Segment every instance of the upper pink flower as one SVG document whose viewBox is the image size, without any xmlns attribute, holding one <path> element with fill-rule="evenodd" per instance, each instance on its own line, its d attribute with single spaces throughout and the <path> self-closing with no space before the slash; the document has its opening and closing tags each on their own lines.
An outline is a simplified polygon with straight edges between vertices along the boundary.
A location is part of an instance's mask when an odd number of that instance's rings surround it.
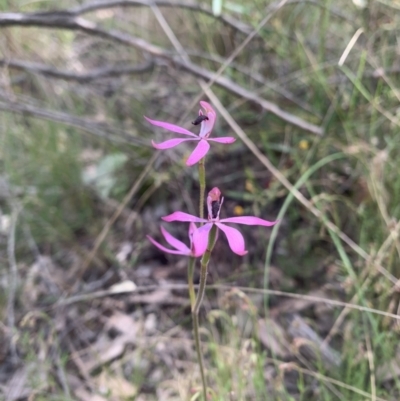
<svg viewBox="0 0 400 401">
<path fill-rule="evenodd" d="M 174 237 L 166 230 L 162 227 L 160 227 L 162 233 L 165 239 L 171 246 L 175 248 L 175 250 L 168 249 L 156 241 L 151 237 L 147 234 L 147 238 L 157 247 L 163 251 L 171 254 L 175 254 L 188 256 L 197 257 L 201 256 L 204 252 L 204 250 L 202 253 L 196 252 L 196 248 L 193 243 L 192 238 L 193 240 L 193 234 L 196 230 L 196 226 L 194 223 L 190 223 L 189 230 L 190 248 L 186 246 L 183 242 Z"/>
<path fill-rule="evenodd" d="M 233 223 L 249 225 L 274 226 L 278 221 L 271 222 L 254 216 L 246 216 L 234 217 L 223 219 L 219 218 L 220 211 L 223 201 L 221 197 L 221 193 L 218 188 L 213 188 L 209 193 L 207 200 L 208 214 L 208 219 L 204 219 L 179 211 L 161 218 L 165 221 L 169 222 L 176 221 L 198 223 L 207 223 L 193 232 L 193 244 L 198 254 L 202 254 L 207 250 L 209 232 L 214 224 L 223 232 L 227 238 L 230 247 L 233 252 L 241 256 L 246 254 L 247 252 L 242 234 L 236 229 L 225 225 L 225 223 Z"/>
<path fill-rule="evenodd" d="M 187 160 L 186 165 L 190 166 L 195 164 L 206 155 L 210 147 L 207 141 L 211 141 L 228 144 L 234 142 L 236 138 L 230 137 L 209 138 L 216 120 L 216 113 L 209 103 L 200 100 L 200 104 L 205 111 L 199 110 L 199 115 L 193 123 L 195 125 L 201 124 L 200 133 L 197 135 L 179 126 L 165 122 L 148 119 L 145 115 L 145 119 L 152 124 L 163 128 L 167 130 L 192 137 L 193 138 L 174 138 L 158 144 L 152 141 L 152 145 L 157 149 L 167 149 L 172 148 L 186 141 L 199 141 L 196 147 Z"/>
</svg>

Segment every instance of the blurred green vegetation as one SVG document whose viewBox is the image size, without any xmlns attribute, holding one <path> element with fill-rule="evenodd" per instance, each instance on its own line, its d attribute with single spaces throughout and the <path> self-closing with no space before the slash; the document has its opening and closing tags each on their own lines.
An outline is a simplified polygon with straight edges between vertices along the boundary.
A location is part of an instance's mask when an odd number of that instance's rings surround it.
<svg viewBox="0 0 400 401">
<path fill-rule="evenodd" d="M 368 261 L 358 255 L 331 232 L 272 175 L 240 140 L 228 149 L 219 144 L 213 147 L 206 164 L 208 189 L 218 185 L 225 195 L 225 215 L 252 214 L 271 219 L 279 215 L 282 225 L 272 232 L 242 228 L 250 253 L 243 260 L 231 255 L 223 238 L 215 253 L 213 281 L 260 287 L 260 283 L 295 293 L 306 293 L 322 288 L 330 296 L 396 314 L 399 300 L 396 280 L 400 275 L 400 226 L 399 43 L 400 9 L 397 1 L 288 1 L 274 10 L 271 1 L 257 0 L 247 4 L 216 0 L 196 2 L 234 20 L 232 26 L 215 17 L 187 7 L 158 7 L 191 62 L 207 70 L 215 71 L 247 37 L 239 27 L 255 28 L 269 12 L 272 16 L 221 75 L 298 117 L 323 128 L 323 136 L 312 135 L 266 111 L 260 106 L 215 85 L 211 89 L 256 146 L 307 199 L 369 255 Z M 141 264 L 165 262 L 144 238 L 146 234 L 156 235 L 159 217 L 175 210 L 197 211 L 197 169 L 183 167 L 190 149 L 183 146 L 163 153 L 157 158 L 132 198 L 123 203 L 155 152 L 149 141 L 169 138 L 163 130 L 154 130 L 143 120 L 143 116 L 189 126 L 198 111 L 197 99 L 206 99 L 195 76 L 175 66 L 172 57 L 180 57 L 151 7 L 137 6 L 99 9 L 81 16 L 109 31 L 119 30 L 171 52 L 171 59 L 153 57 L 134 47 L 75 30 L 45 29 L 41 27 L 2 27 L 0 18 L 1 93 L 0 98 L 0 176 L 6 186 L 0 198 L 0 217 L 9 216 L 20 206 L 22 211 L 17 227 L 17 259 L 22 263 L 33 263 L 31 239 L 42 253 L 60 261 L 65 269 L 74 269 L 61 257 L 73 248 L 83 265 L 104 225 L 122 203 L 125 213 L 134 213 L 132 233 L 126 226 L 129 217 L 122 217 L 111 227 L 96 256 L 96 267 L 116 265 L 116 248 L 129 235 L 134 245 L 132 268 L 139 268 Z M 399 399 L 400 389 L 397 374 L 388 379 L 379 374 L 383 366 L 398 355 L 398 326 L 395 321 L 367 312 L 349 312 L 332 342 L 343 358 L 340 367 L 330 370 L 321 364 L 313 366 L 314 378 L 297 370 L 290 389 L 285 384 L 286 365 L 260 345 L 256 333 L 257 319 L 271 314 L 269 301 L 248 317 L 254 330 L 245 336 L 235 314 L 219 309 L 209 316 L 205 341 L 207 368 L 213 390 L 212 400 L 358 400 Z M 6 64 L 16 60 L 46 65 L 54 69 L 81 74 L 99 69 L 139 66 L 151 57 L 155 58 L 149 68 L 136 73 L 121 73 L 93 80 L 62 79 Z M 78 7 L 81 2 L 29 2 L 0 0 L 1 12 L 33 12 Z M 67 123 L 7 109 L 9 104 L 19 104 L 69 116 Z M 140 400 L 156 399 L 155 382 L 146 393 L 147 376 L 135 367 L 133 383 L 145 389 Z M 177 368 L 177 373 L 158 378 L 162 387 L 173 381 L 186 380 L 196 388 L 198 377 Z M 214 135 L 234 135 L 227 122 L 219 116 Z M 7 236 L 2 231 L 2 276 L 7 274 Z M 67 399 L 59 385 L 52 382 L 52 393 L 39 399 Z M 265 364 L 275 358 L 276 377 L 265 371 Z M 279 270 L 283 278 L 273 283 L 271 268 Z M 185 399 L 178 390 L 167 400 Z M 6 318 L 6 300 L 1 295 L 2 315 Z M 345 386 L 326 382 L 327 375 Z M 339 61 L 348 47 L 348 55 L 340 66 Z M 340 313 L 336 310 L 330 316 L 333 323 Z M 35 356 L 27 352 L 21 357 L 31 360 Z M 311 314 L 317 328 L 320 317 Z M 274 307 L 280 301 L 269 297 Z M 359 28 L 363 32 L 352 42 Z M 354 387 L 368 394 L 354 392 Z M 381 265 L 387 274 L 377 270 Z"/>
</svg>

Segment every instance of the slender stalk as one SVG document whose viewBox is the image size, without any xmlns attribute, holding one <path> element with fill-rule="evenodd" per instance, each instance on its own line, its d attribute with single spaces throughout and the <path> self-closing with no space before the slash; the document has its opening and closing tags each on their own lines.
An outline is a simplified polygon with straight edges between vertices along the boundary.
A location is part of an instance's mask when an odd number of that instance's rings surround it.
<svg viewBox="0 0 400 401">
<path fill-rule="evenodd" d="M 190 258 L 188 270 L 188 281 L 189 293 L 192 311 L 193 327 L 195 342 L 197 357 L 201 375 L 204 401 L 207 401 L 207 384 L 204 369 L 203 359 L 201 351 L 199 328 L 199 323 L 198 312 L 204 295 L 207 273 L 207 264 L 204 268 L 202 263 L 201 268 L 200 287 L 203 287 L 201 291 L 199 290 L 197 300 L 195 299 L 195 295 L 193 283 L 194 267 L 194 258 Z M 204 203 L 206 182 L 205 169 L 205 158 L 203 158 L 199 161 L 198 166 L 200 191 L 199 202 L 199 217 L 204 219 Z M 199 295 L 201 299 L 199 303 Z"/>
<path fill-rule="evenodd" d="M 200 195 L 199 204 L 199 216 L 200 218 L 204 218 L 204 208 L 205 188 L 206 184 L 205 171 L 205 158 L 202 158 L 199 162 L 198 164 L 199 172 Z"/>
<path fill-rule="evenodd" d="M 201 350 L 201 346 L 199 330 L 199 317 L 197 312 L 197 314 L 193 312 L 192 311 L 193 327 L 195 342 L 195 344 L 198 361 L 201 376 L 202 384 L 203 395 L 204 401 L 207 401 L 207 383 L 204 370 L 203 358 Z"/>
<path fill-rule="evenodd" d="M 207 249 L 202 258 L 201 263 L 200 282 L 195 305 L 192 312 L 198 314 L 200 308 L 203 300 L 205 291 L 207 275 L 208 271 L 208 266 L 213 248 L 215 244 L 217 232 L 217 228 L 214 224 L 210 231 Z"/>
<path fill-rule="evenodd" d="M 204 401 L 207 401 L 207 384 L 205 375 L 204 368 L 203 358 L 201 350 L 201 344 L 199 330 L 199 312 L 202 302 L 204 298 L 207 277 L 208 271 L 208 266 L 211 255 L 212 250 L 215 244 L 217 231 L 217 228 L 214 224 L 210 231 L 208 245 L 207 249 L 202 258 L 201 263 L 200 281 L 196 301 L 192 311 L 193 322 L 193 326 L 195 341 L 196 349 L 201 376 L 202 382 L 203 391 L 203 395 Z"/>
<path fill-rule="evenodd" d="M 190 300 L 191 309 L 193 310 L 195 303 L 196 298 L 195 293 L 193 280 L 195 263 L 195 258 L 190 256 L 189 260 L 188 269 L 188 288 Z"/>
</svg>

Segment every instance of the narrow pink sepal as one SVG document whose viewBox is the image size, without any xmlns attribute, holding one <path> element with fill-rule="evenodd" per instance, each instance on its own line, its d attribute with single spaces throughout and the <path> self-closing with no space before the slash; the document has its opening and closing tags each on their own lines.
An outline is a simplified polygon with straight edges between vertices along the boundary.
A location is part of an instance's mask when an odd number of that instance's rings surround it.
<svg viewBox="0 0 400 401">
<path fill-rule="evenodd" d="M 197 139 L 183 138 L 173 138 L 175 139 L 171 139 L 158 144 L 153 141 L 154 140 L 151 141 L 154 148 L 161 150 L 172 148 L 178 145 L 183 142 L 188 141 L 192 141 Z"/>
<path fill-rule="evenodd" d="M 245 250 L 245 246 L 244 239 L 241 233 L 236 229 L 232 227 L 229 227 L 223 224 L 219 223 L 215 223 L 219 229 L 224 232 L 227 238 L 230 247 L 233 252 L 241 256 L 245 255 L 249 251 Z"/>
<path fill-rule="evenodd" d="M 208 141 L 211 141 L 221 143 L 228 144 L 232 143 L 236 141 L 236 139 L 232 137 L 219 137 L 215 138 L 208 138 Z"/>
<path fill-rule="evenodd" d="M 161 226 L 161 231 L 165 239 L 171 246 L 180 251 L 186 253 L 190 253 L 190 249 L 182 242 L 170 234 L 167 230 L 162 227 Z"/>
<path fill-rule="evenodd" d="M 186 163 L 187 166 L 192 166 L 205 156 L 210 148 L 210 145 L 204 140 L 200 140 L 200 141 L 196 147 L 187 160 Z"/>
<path fill-rule="evenodd" d="M 207 221 L 206 219 L 202 219 L 198 217 L 182 212 L 178 211 L 169 215 L 162 217 L 162 220 L 169 222 L 175 221 L 201 223 L 201 222 L 206 223 Z"/>
<path fill-rule="evenodd" d="M 208 242 L 209 233 L 211 229 L 213 224 L 211 223 L 207 223 L 196 230 L 193 235 L 193 249 L 194 255 L 195 257 L 202 256 L 205 252 L 207 248 Z"/>
<path fill-rule="evenodd" d="M 253 216 L 241 216 L 237 217 L 233 217 L 222 219 L 219 221 L 222 223 L 233 223 L 249 225 L 251 225 L 272 226 L 279 222 L 277 221 L 269 221 Z"/>
<path fill-rule="evenodd" d="M 147 121 L 153 125 L 164 128 L 165 129 L 169 131 L 187 135 L 198 138 L 196 137 L 199 137 L 195 134 L 182 127 L 176 125 L 161 121 L 153 120 L 144 116 L 144 117 Z"/>
<path fill-rule="evenodd" d="M 160 244 L 151 237 L 148 235 L 147 234 L 147 238 L 158 248 L 163 251 L 167 253 L 181 255 L 189 256 L 190 255 L 190 251 L 188 248 L 187 252 L 183 252 L 178 250 L 172 250 L 167 248 Z"/>
</svg>

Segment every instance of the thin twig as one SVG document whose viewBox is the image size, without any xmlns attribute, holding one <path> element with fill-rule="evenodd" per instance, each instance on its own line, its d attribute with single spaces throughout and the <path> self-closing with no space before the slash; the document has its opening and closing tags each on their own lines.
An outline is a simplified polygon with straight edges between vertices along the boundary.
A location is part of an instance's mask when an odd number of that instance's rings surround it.
<svg viewBox="0 0 400 401">
<path fill-rule="evenodd" d="M 317 372 L 314 372 L 308 369 L 304 369 L 293 363 L 281 363 L 281 369 L 287 369 L 289 370 L 294 369 L 300 372 L 311 376 L 326 383 L 330 383 L 339 387 L 345 389 L 349 390 L 364 397 L 366 397 L 370 399 L 374 399 L 372 395 L 354 386 L 352 386 L 338 380 L 328 377 Z M 381 398 L 376 396 L 375 401 L 389 401 L 386 399 Z M 272 361 L 276 363 L 276 360 L 272 360 Z M 267 361 L 271 358 L 266 358 Z"/>
<path fill-rule="evenodd" d="M 70 400 L 71 396 L 71 392 L 70 389 L 66 375 L 65 369 L 62 363 L 58 350 L 54 350 L 54 357 L 55 363 L 57 370 L 57 375 L 58 377 L 64 392 L 67 399 L 69 398 Z"/>
<path fill-rule="evenodd" d="M 7 249 L 9 265 L 8 295 L 7 304 L 7 316 L 8 326 L 12 337 L 15 333 L 15 312 L 14 310 L 15 306 L 16 294 L 18 278 L 18 271 L 16 258 L 15 253 L 15 239 L 16 227 L 19 213 L 20 213 L 21 208 L 18 204 L 17 206 L 15 206 L 11 217 L 11 221 L 7 245 Z M 16 350 L 16 346 L 13 338 L 11 338 L 10 345 L 10 349 L 14 360 L 17 356 Z"/>
<path fill-rule="evenodd" d="M 375 370 L 374 355 L 372 347 L 372 344 L 370 336 L 368 332 L 368 330 L 367 329 L 365 334 L 366 338 L 366 342 L 367 354 L 369 365 L 370 373 L 371 395 L 371 401 L 376 401 L 377 398 L 376 393 L 376 381 Z"/>
<path fill-rule="evenodd" d="M 134 137 L 126 132 L 115 127 L 112 127 L 104 123 L 98 123 L 92 120 L 71 115 L 63 112 L 51 110 L 30 105 L 30 104 L 17 101 L 9 100 L 4 96 L 0 95 L 0 110 L 8 111 L 23 115 L 29 115 L 51 121 L 55 121 L 81 129 L 93 135 L 109 140 L 121 143 L 127 143 L 138 146 L 144 146 L 149 147 L 150 145 L 142 139 Z"/>
<path fill-rule="evenodd" d="M 323 342 L 323 346 L 327 346 L 333 337 L 338 332 L 339 328 L 348 314 L 349 314 L 352 308 L 345 307 L 340 313 L 337 317 L 329 332 L 325 338 Z M 366 275 L 366 278 L 360 287 L 356 294 L 354 294 L 350 301 L 350 304 L 355 304 L 353 303 L 358 302 L 359 296 L 364 290 L 364 289 L 369 287 L 372 279 L 374 277 L 369 270 L 364 270 L 362 274 Z M 389 234 L 377 253 L 376 258 L 376 262 L 380 263 L 386 254 L 387 250 L 393 243 L 393 237 Z M 393 287 L 396 288 L 396 286 Z"/>
<path fill-rule="evenodd" d="M 21 13 L 0 13 L 0 27 L 19 26 L 34 26 L 61 29 L 76 30 L 116 42 L 139 49 L 156 57 L 160 57 L 174 63 L 178 67 L 190 73 L 206 80 L 215 82 L 219 86 L 225 88 L 233 93 L 257 104 L 265 110 L 270 112 L 285 121 L 304 130 L 312 133 L 316 135 L 322 135 L 323 131 L 322 127 L 310 123 L 290 113 L 283 110 L 275 104 L 242 87 L 234 82 L 225 77 L 218 76 L 213 72 L 198 66 L 186 59 L 179 57 L 175 57 L 169 52 L 142 39 L 116 30 L 108 31 L 98 27 L 97 23 L 75 16 L 67 11 L 58 11 L 60 12 L 48 13 L 25 14 Z"/>
<path fill-rule="evenodd" d="M 246 24 L 241 21 L 231 17 L 230 15 L 222 14 L 217 16 L 213 13 L 212 9 L 204 4 L 202 4 L 188 0 L 183 1 L 165 0 L 153 0 L 149 1 L 143 0 L 107 0 L 105 1 L 97 1 L 81 5 L 69 10 L 76 15 L 82 15 L 85 13 L 92 12 L 97 10 L 110 8 L 113 7 L 133 7 L 144 6 L 148 7 L 157 6 L 162 7 L 185 8 L 197 12 L 201 12 L 230 26 L 236 30 L 246 34 L 250 33 L 253 29 L 252 26 Z"/>
<path fill-rule="evenodd" d="M 24 60 L 0 59 L 0 66 L 2 66 L 59 79 L 63 79 L 83 83 L 89 83 L 93 81 L 105 78 L 119 77 L 125 75 L 139 74 L 149 71 L 157 64 L 155 60 L 150 60 L 146 63 L 139 65 L 120 67 L 104 67 L 90 70 L 85 73 L 78 74 L 68 70 L 61 70 L 45 64 L 29 62 Z M 231 62 L 228 66 L 245 75 L 246 75 L 259 84 L 279 94 L 293 103 L 314 115 L 320 117 L 317 111 L 304 101 L 282 86 L 267 80 L 260 74 L 255 72 L 248 68 L 239 64 Z M 227 59 L 214 54 L 185 50 L 185 53 L 191 56 L 209 60 L 221 64 L 225 63 Z"/>
<path fill-rule="evenodd" d="M 246 293 L 259 294 L 265 295 L 266 294 L 280 297 L 284 297 L 303 300 L 313 303 L 317 303 L 326 304 L 335 307 L 341 307 L 348 308 L 362 312 L 367 312 L 393 319 L 400 322 L 400 315 L 368 307 L 332 299 L 309 295 L 292 293 L 276 290 L 257 288 L 237 286 L 233 284 L 212 284 L 207 286 L 208 289 L 231 291 L 233 289 L 237 289 Z M 155 285 L 141 286 L 121 292 L 116 292 L 112 290 L 104 290 L 91 293 L 74 295 L 67 298 L 61 298 L 53 304 L 47 306 L 51 309 L 66 305 L 71 305 L 80 302 L 92 301 L 94 299 L 123 294 L 147 292 L 154 291 L 161 289 L 178 290 L 188 290 L 188 284 L 174 284 Z M 193 286 L 198 289 L 198 285 Z"/>
<path fill-rule="evenodd" d="M 99 10 L 120 7 L 148 7 L 157 6 L 161 7 L 182 8 L 205 14 L 247 35 L 253 31 L 253 27 L 224 13 L 219 15 L 215 15 L 211 7 L 194 1 L 187 0 L 183 1 L 168 0 L 105 0 L 103 1 L 95 1 L 86 3 L 67 10 L 40 12 L 34 14 L 47 15 L 58 14 L 62 16 L 75 16 L 75 17 Z M 353 19 L 334 7 L 329 7 L 325 4 L 315 0 L 289 0 L 287 4 L 309 3 L 315 6 L 324 8 L 337 17 L 343 19 L 354 25 Z"/>
<path fill-rule="evenodd" d="M 114 0 L 109 1 L 100 1 L 89 3 L 70 9 L 31 13 L 24 15 L 29 15 L 36 19 L 48 18 L 54 27 L 63 20 L 69 20 L 77 18 L 86 13 L 102 9 L 106 9 L 114 7 L 132 7 L 145 6 L 150 7 L 154 5 L 169 7 L 177 7 L 190 9 L 197 12 L 201 12 L 219 20 L 237 30 L 245 34 L 247 34 L 252 31 L 252 27 L 230 16 L 226 15 L 215 16 L 211 8 L 194 2 L 188 1 L 153 0 L 151 1 L 135 0 Z M 13 18 L 19 13 L 1 13 L 9 17 Z"/>
<path fill-rule="evenodd" d="M 287 3 L 287 0 L 282 0 L 278 3 L 272 4 L 269 8 L 267 14 L 257 26 L 221 65 L 217 72 L 211 73 L 203 68 L 191 63 L 190 59 L 163 16 L 156 6 L 152 8 L 158 21 L 179 54 L 178 62 L 181 62 L 181 67 L 187 69 L 194 74 L 209 81 L 207 83 L 199 82 L 204 93 L 210 90 L 211 86 L 215 83 L 232 92 L 239 95 L 243 98 L 257 103 L 267 111 L 271 112 L 284 120 L 305 130 L 318 135 L 323 135 L 323 129 L 312 124 L 308 123 L 303 120 L 299 121 L 299 118 L 282 110 L 276 105 L 262 98 L 257 93 L 248 90 L 238 85 L 232 81 L 221 76 L 224 71 L 271 18 L 275 13 Z M 197 103 L 198 99 L 193 102 Z"/>
<path fill-rule="evenodd" d="M 76 81 L 81 83 L 85 83 L 105 78 L 118 77 L 124 75 L 140 74 L 148 71 L 152 69 L 154 65 L 154 61 L 150 60 L 139 65 L 120 67 L 103 67 L 91 70 L 85 73 L 76 73 L 66 70 L 59 70 L 48 65 L 21 60 L 14 60 L 0 59 L 0 66 L 26 71 L 55 78 L 57 78 Z"/>
</svg>

